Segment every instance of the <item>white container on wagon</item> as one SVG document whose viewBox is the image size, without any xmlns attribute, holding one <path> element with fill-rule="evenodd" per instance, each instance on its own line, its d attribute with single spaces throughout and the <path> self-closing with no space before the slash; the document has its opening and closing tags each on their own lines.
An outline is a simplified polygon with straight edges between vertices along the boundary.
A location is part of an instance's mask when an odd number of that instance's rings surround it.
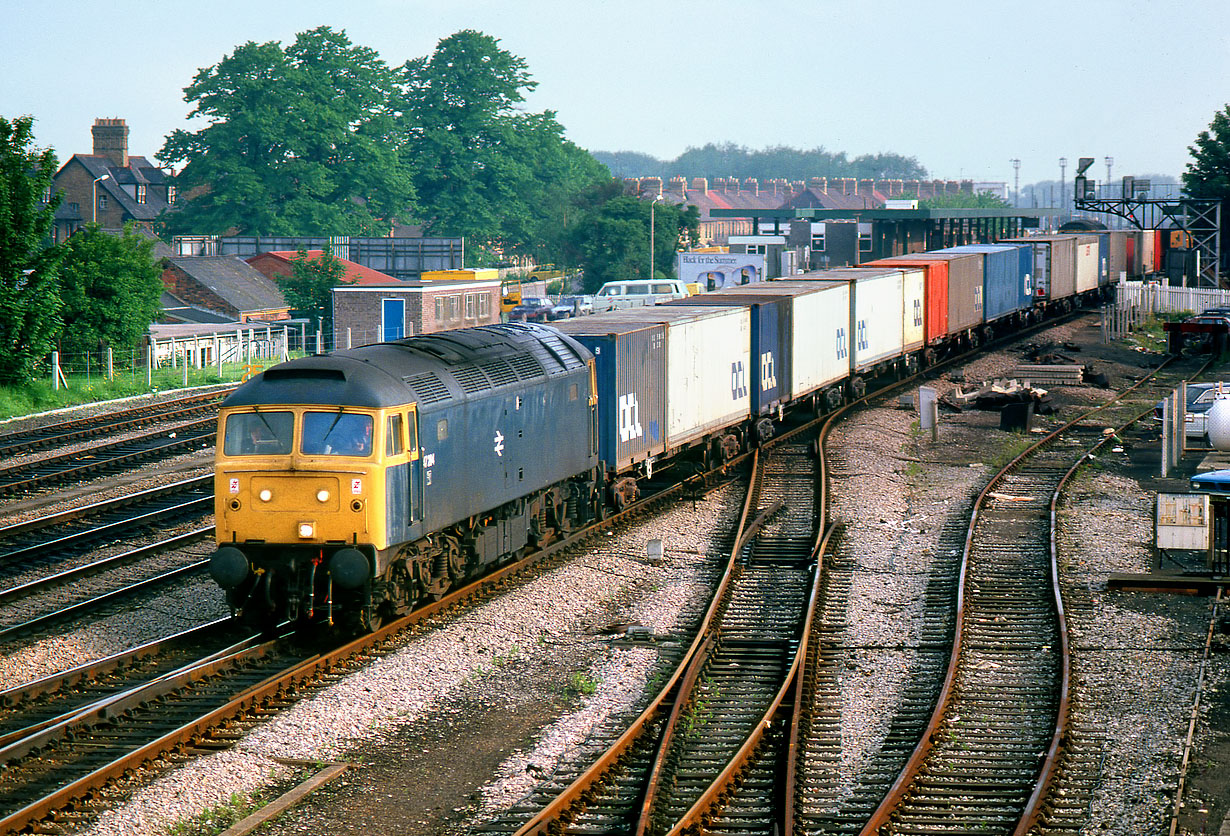
<svg viewBox="0 0 1230 836">
<path fill-rule="evenodd" d="M 1096 236 L 1079 235 L 1076 239 L 1076 294 L 1098 289 L 1099 284 L 1100 264 L 1098 240 Z"/>
<path fill-rule="evenodd" d="M 751 398 L 750 349 L 750 311 L 745 307 L 727 308 L 654 306 L 627 310 L 621 313 L 622 318 L 662 323 L 666 326 L 666 380 L 667 404 L 666 448 L 672 450 L 702 438 L 710 432 L 750 418 Z"/>
<path fill-rule="evenodd" d="M 804 275 L 815 280 L 834 280 L 850 282 L 853 304 L 850 309 L 850 323 L 847 337 L 849 349 L 850 366 L 852 374 L 875 373 L 904 354 L 906 313 L 905 280 L 902 270 L 895 268 L 865 268 L 846 268 L 818 271 Z M 921 311 L 921 292 L 917 292 Z M 912 282 L 913 288 L 922 288 Z"/>
<path fill-rule="evenodd" d="M 790 357 L 778 364 L 788 369 L 786 399 L 793 402 L 844 380 L 849 374 L 849 360 L 845 336 L 849 330 L 850 283 L 845 281 L 803 281 L 781 280 L 746 285 L 732 289 L 731 293 L 769 298 L 787 297 L 789 301 L 789 315 L 778 324 L 779 331 L 789 330 L 785 340 Z"/>
</svg>

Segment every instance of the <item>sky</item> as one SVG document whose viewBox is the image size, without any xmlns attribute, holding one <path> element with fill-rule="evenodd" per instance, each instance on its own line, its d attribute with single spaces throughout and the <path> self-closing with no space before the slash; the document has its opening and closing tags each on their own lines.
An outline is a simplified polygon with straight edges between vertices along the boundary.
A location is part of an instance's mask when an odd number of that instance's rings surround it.
<svg viewBox="0 0 1230 836">
<path fill-rule="evenodd" d="M 916 158 L 936 178 L 1014 183 L 1013 159 L 1020 159 L 1019 184 L 1060 178 L 1059 157 L 1066 157 L 1069 183 L 1079 156 L 1096 158 L 1089 175 L 1103 181 L 1106 157 L 1113 157 L 1112 181 L 1125 174 L 1181 174 L 1190 159 L 1188 148 L 1230 99 L 1230 33 L 1223 0 L 1035 0 L 1019 4 L 994 0 L 520 0 L 202 0 L 66 0 L 0 0 L 0 117 L 34 116 L 36 143 L 54 148 L 61 162 L 92 147 L 90 128 L 96 117 L 124 117 L 130 128 L 129 153 L 153 158 L 172 129 L 204 127 L 201 119 L 190 120 L 182 92 L 199 69 L 212 66 L 245 41 L 291 43 L 297 33 L 322 25 L 345 31 L 353 43 L 375 49 L 390 66 L 430 54 L 440 40 L 462 29 L 476 29 L 499 39 L 503 48 L 523 58 L 538 85 L 524 104 L 529 111 L 554 110 L 569 139 L 588 150 L 635 151 L 670 160 L 691 147 L 728 142 L 754 149 L 780 145 L 858 155 L 886 151 Z"/>
</svg>

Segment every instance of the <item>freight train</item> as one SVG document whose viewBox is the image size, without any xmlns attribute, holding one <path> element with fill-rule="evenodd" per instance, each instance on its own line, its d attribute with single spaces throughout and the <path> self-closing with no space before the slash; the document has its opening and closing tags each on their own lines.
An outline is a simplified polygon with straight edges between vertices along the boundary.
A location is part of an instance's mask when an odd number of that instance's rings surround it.
<svg viewBox="0 0 1230 836">
<path fill-rule="evenodd" d="M 209 567 L 233 611 L 256 624 L 328 622 L 363 631 L 629 504 L 658 467 L 676 462 L 720 463 L 773 436 L 789 411 L 827 412 L 872 387 L 1044 316 L 1102 300 L 1108 287 L 1095 236 L 1072 235 L 968 246 L 889 259 L 860 267 L 821 271 L 547 325 L 512 323 L 441 332 L 299 359 L 275 366 L 240 386 L 221 406 L 216 461 L 216 549 Z"/>
</svg>

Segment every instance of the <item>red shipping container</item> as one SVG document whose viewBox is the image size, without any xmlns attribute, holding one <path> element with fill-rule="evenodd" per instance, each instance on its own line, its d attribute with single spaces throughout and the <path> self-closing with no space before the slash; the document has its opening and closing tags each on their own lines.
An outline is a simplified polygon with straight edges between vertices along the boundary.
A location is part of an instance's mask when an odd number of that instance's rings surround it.
<svg viewBox="0 0 1230 836">
<path fill-rule="evenodd" d="M 925 340 L 927 345 L 939 344 L 948 334 L 948 262 L 943 260 L 916 258 L 907 255 L 887 258 L 863 263 L 859 267 L 907 267 L 924 270 L 925 282 L 924 294 L 925 306 L 924 318 Z"/>
</svg>

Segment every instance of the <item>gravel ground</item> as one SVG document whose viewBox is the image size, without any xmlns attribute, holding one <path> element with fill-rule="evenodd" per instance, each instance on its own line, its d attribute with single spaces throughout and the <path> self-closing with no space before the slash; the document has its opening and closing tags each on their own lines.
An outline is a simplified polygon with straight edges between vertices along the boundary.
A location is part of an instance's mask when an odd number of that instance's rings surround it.
<svg viewBox="0 0 1230 836">
<path fill-rule="evenodd" d="M 379 816 L 386 829 L 402 833 L 439 833 L 443 827 L 461 826 L 462 814 L 486 817 L 527 792 L 533 782 L 528 772 L 547 775 L 601 723 L 641 697 L 657 652 L 613 647 L 608 639 L 628 624 L 639 624 L 662 636 L 671 633 L 680 614 L 704 598 L 712 567 L 722 556 L 711 551 L 741 498 L 737 489 L 727 488 L 694 508 L 689 503 L 600 543 L 572 562 L 410 640 L 405 647 L 292 708 L 247 736 L 234 748 L 167 773 L 85 831 L 92 836 L 158 834 L 175 821 L 228 801 L 233 793 L 248 793 L 291 772 L 275 759 L 354 760 L 371 765 L 380 755 L 380 742 L 396 737 L 419 721 L 455 715 L 459 706 L 481 704 L 480 712 L 536 710 L 541 728 L 530 723 L 531 745 L 505 753 L 502 763 L 490 764 L 484 774 L 501 776 L 487 788 L 473 787 L 470 809 L 423 809 L 401 804 Z M 304 805 L 274 825 L 270 833 L 317 833 L 337 826 L 329 823 L 339 803 L 361 804 L 350 816 L 370 816 L 371 794 L 365 791 L 359 801 Z M 575 706 L 546 707 L 569 681 L 592 682 L 596 690 Z M 646 540 L 662 538 L 668 558 L 658 567 L 644 561 Z M 531 672 L 539 664 L 571 672 L 566 679 L 543 682 Z M 455 762 L 467 763 L 465 730 L 452 743 Z M 363 772 L 342 782 L 338 791 L 365 785 Z M 386 782 L 376 792 L 394 796 L 417 789 L 413 784 L 392 791 Z M 431 773 L 436 784 L 455 780 L 445 771 Z M 529 682 L 542 691 L 525 694 Z M 463 773 L 454 779 L 463 783 L 473 777 Z"/>
<path fill-rule="evenodd" d="M 693 509 L 688 505 L 612 538 L 599 549 L 408 641 L 405 647 L 263 725 L 233 749 L 169 771 L 85 831 L 90 834 L 157 834 L 171 822 L 298 773 L 274 758 L 349 759 L 361 765 L 274 823 L 269 834 L 338 832 L 463 833 L 526 792 L 536 776 L 547 775 L 599 724 L 635 700 L 654 661 L 649 650 L 613 647 L 604 637 L 625 623 L 641 623 L 668 634 L 679 613 L 700 594 L 719 519 L 738 501 L 733 490 Z M 912 430 L 913 413 L 895 408 L 895 399 L 840 428 L 834 443 L 836 486 L 833 515 L 847 523 L 843 546 L 858 556 L 846 642 L 843 781 L 851 777 L 883 738 L 888 715 L 908 676 L 919 595 L 934 560 L 943 521 L 961 510 L 991 472 L 987 463 L 1020 440 L 998 430 L 997 416 L 973 412 L 943 416 L 938 445 Z M 1077 676 L 1091 725 L 1106 730 L 1105 784 L 1094 800 L 1091 833 L 1158 832 L 1170 797 L 1195 680 L 1195 643 L 1207 601 L 1102 591 L 1110 571 L 1140 571 L 1148 564 L 1151 535 L 1150 487 L 1111 469 L 1082 479 L 1064 514 L 1067 585 L 1092 595 L 1098 618 L 1080 626 Z M 1083 343 L 1085 356 L 1116 382 L 1142 374 L 1149 360 L 1129 351 L 1098 348 L 1095 329 L 1073 323 L 1052 338 Z M 989 352 L 964 371 L 968 382 L 998 376 L 1021 359 L 1017 352 Z M 1053 391 L 1056 401 L 1074 406 L 1106 399 L 1103 390 L 1082 387 Z M 644 565 L 644 541 L 656 535 L 666 541 L 669 559 L 661 568 Z M 1228 690 L 1226 664 L 1219 657 L 1207 675 L 1219 695 Z M 1218 715 L 1206 707 L 1197 744 L 1207 747 Z M 579 678 L 596 686 L 593 695 L 580 696 L 568 687 Z M 133 640 L 99 636 L 92 641 L 109 646 Z M 221 601 L 215 590 L 201 589 L 200 601 Z M 1214 802 L 1194 789 L 1189 801 L 1210 805 Z M 933 382 L 941 392 L 955 384 L 945 376 Z M 90 633 L 107 633 L 125 626 L 115 622 Z"/>
</svg>

